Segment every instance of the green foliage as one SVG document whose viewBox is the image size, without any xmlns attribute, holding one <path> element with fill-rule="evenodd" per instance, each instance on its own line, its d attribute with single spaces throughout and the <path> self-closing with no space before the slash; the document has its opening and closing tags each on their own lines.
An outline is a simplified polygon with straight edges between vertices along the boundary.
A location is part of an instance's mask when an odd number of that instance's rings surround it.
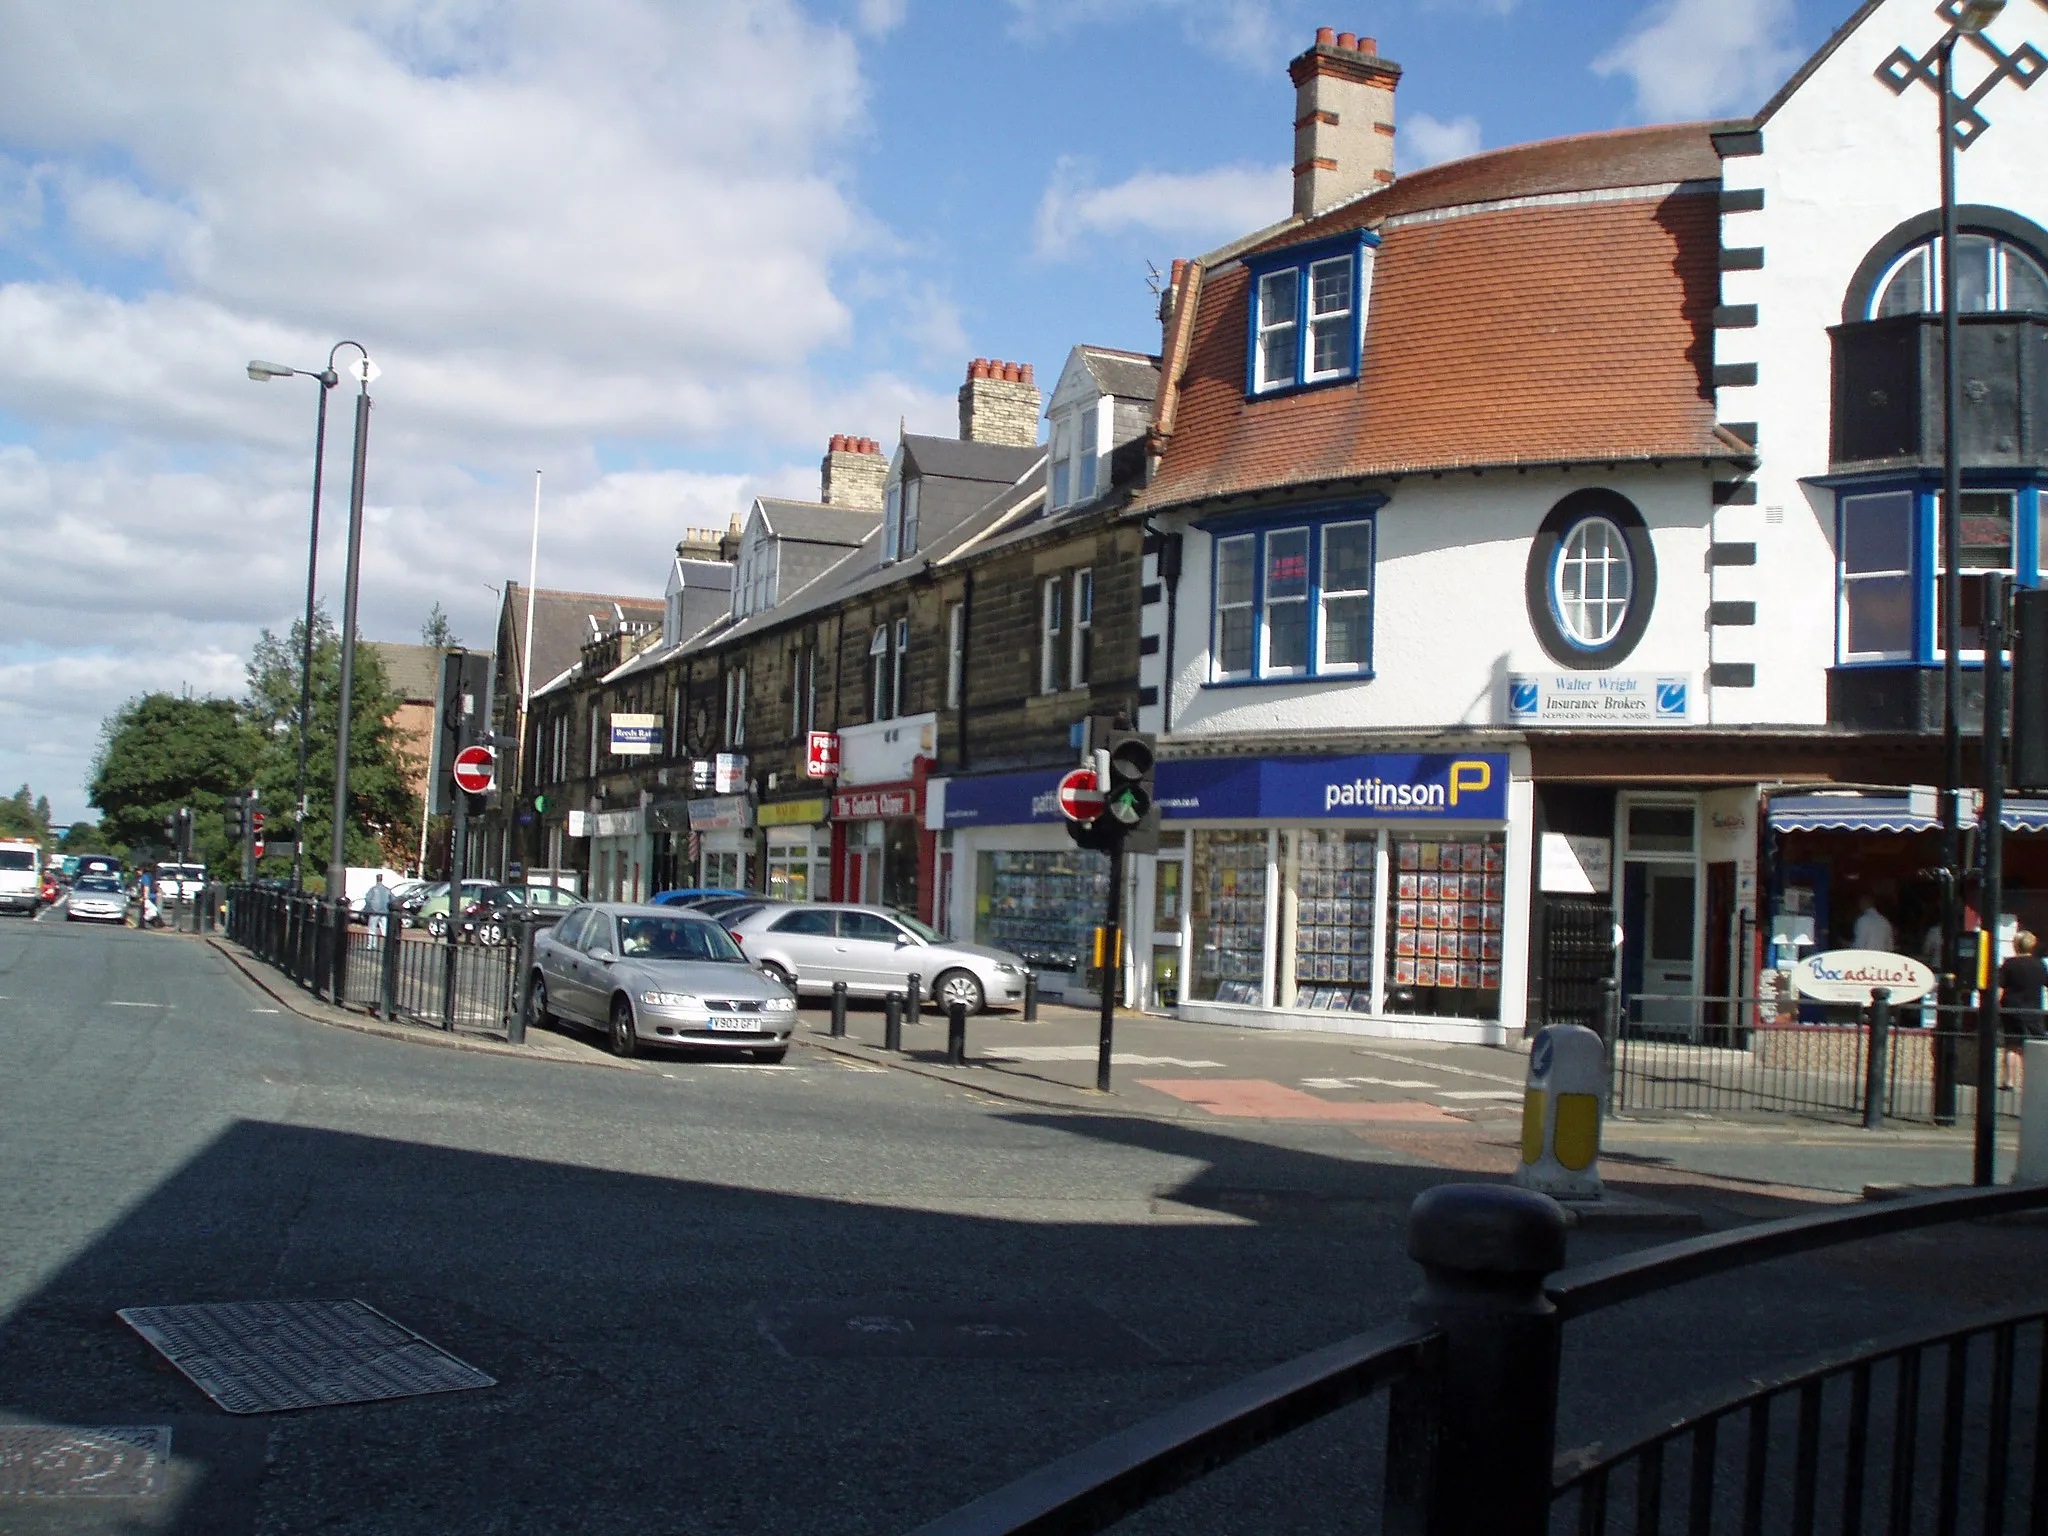
<svg viewBox="0 0 2048 1536">
<path fill-rule="evenodd" d="M 50 839 L 50 806 L 46 796 L 34 796 L 28 784 L 23 784 L 14 795 L 0 799 L 0 837 L 15 839 L 33 839 L 47 846 Z"/>
<path fill-rule="evenodd" d="M 244 789 L 253 774 L 261 744 L 234 701 L 151 693 L 129 701 L 103 724 L 102 744 L 95 762 L 89 799 L 102 813 L 98 835 L 128 847 L 140 860 L 170 856 L 163 817 L 186 805 L 195 810 L 193 854 L 218 871 L 227 869 L 229 849 L 221 809 L 223 799 Z"/>
<path fill-rule="evenodd" d="M 79 820 L 63 831 L 58 843 L 58 851 L 65 854 L 106 853 L 124 855 L 126 850 L 105 837 L 96 823 Z"/>
<path fill-rule="evenodd" d="M 413 767 L 393 721 L 402 699 L 391 689 L 377 651 L 358 642 L 352 682 L 347 860 L 353 866 L 401 861 L 418 840 L 418 805 L 409 779 Z M 305 628 L 299 620 L 284 637 L 263 630 L 248 665 L 244 715 L 262 746 L 255 779 L 270 841 L 287 840 L 295 836 L 301 672 Z M 330 849 L 332 792 L 339 709 L 340 645 L 338 631 L 323 609 L 315 608 L 312 708 L 306 777 L 308 812 L 303 834 L 306 871 L 324 870 Z"/>
<path fill-rule="evenodd" d="M 437 600 L 432 606 L 428 617 L 420 629 L 422 644 L 442 650 L 459 649 L 462 642 L 454 633 L 448 616 Z"/>
</svg>

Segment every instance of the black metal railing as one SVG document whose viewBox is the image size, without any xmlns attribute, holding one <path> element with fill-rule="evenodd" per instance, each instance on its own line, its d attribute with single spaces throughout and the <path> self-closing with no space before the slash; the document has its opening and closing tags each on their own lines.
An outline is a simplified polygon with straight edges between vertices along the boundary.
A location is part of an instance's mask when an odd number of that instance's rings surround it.
<svg viewBox="0 0 2048 1536">
<path fill-rule="evenodd" d="M 1883 1071 L 1872 1075 L 1870 1009 L 1828 1008 L 1782 998 L 1630 997 L 1609 1041 L 1614 1111 L 1717 1113 L 1785 1112 L 1827 1117 L 1865 1117 L 1873 1086 L 1884 1118 L 1933 1123 L 1974 1114 L 1979 1022 L 1976 1008 L 1913 1003 L 1890 1008 L 1888 1026 L 1879 1032 Z M 2040 1013 L 2009 1009 L 1999 1050 L 1996 1111 L 2002 1117 L 2018 1116 L 2021 1041 L 2043 1027 Z"/>
<path fill-rule="evenodd" d="M 1969 1510 L 1981 1532 L 2048 1530 L 2048 1375 L 2041 1367 L 2048 1308 L 2038 1304 L 1840 1353 L 1670 1414 L 1619 1444 L 1554 1454 L 1565 1323 L 1727 1271 L 1883 1235 L 2048 1207 L 2048 1185 L 1943 1192 L 1717 1233 L 1561 1272 L 1566 1218 L 1547 1197 L 1503 1185 L 1448 1185 L 1424 1193 L 1410 1212 L 1409 1249 L 1424 1271 L 1408 1323 L 1365 1334 L 1250 1377 L 1075 1452 L 919 1528 L 915 1536 L 1077 1536 L 1100 1531 L 1257 1448 L 1386 1388 L 1381 1510 L 1357 1526 L 1428 1536 L 1531 1536 L 1550 1531 L 1659 1533 L 1672 1509 L 1689 1532 L 1864 1530 L 1866 1511 L 1886 1511 L 1885 1530 L 1958 1532 Z M 1939 1361 L 1941 1392 L 1925 1391 Z"/>
<path fill-rule="evenodd" d="M 279 889 L 239 886 L 229 888 L 226 936 L 309 992 L 337 1006 L 362 1008 L 388 1019 L 403 1019 L 453 1030 L 486 1031 L 520 1039 L 533 932 L 558 920 L 555 911 L 516 912 L 473 926 L 456 919 L 439 939 L 401 927 L 396 914 L 355 923 L 340 903 Z"/>
</svg>

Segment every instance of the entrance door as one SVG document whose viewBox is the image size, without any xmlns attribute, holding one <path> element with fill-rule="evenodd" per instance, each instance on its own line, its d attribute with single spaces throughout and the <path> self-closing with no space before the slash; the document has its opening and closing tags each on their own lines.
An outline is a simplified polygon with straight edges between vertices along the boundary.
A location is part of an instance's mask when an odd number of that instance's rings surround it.
<svg viewBox="0 0 2048 1536">
<path fill-rule="evenodd" d="M 1629 1015 L 1644 1026 L 1661 1031 L 1677 1029 L 1691 1035 L 1698 1020 L 1693 999 L 1700 973 L 1696 962 L 1697 882 L 1693 865 L 1632 862 L 1626 869 L 1624 907 L 1624 986 L 1630 994 Z"/>
</svg>

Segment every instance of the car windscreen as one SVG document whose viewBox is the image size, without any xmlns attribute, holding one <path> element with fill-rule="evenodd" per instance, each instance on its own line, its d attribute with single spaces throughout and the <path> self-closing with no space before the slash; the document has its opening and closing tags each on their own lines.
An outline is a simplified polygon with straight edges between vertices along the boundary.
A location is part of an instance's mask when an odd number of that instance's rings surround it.
<svg viewBox="0 0 2048 1536">
<path fill-rule="evenodd" d="M 0 849 L 0 871 L 32 871 L 35 867 L 35 855 L 33 851 L 24 849 Z"/>
<path fill-rule="evenodd" d="M 82 892 L 90 892 L 119 893 L 122 888 L 119 882 L 111 877 L 101 876 L 86 876 L 76 883 L 75 890 Z"/>
<path fill-rule="evenodd" d="M 624 957 L 658 960 L 729 962 L 744 963 L 744 956 L 728 934 L 714 923 L 680 917 L 623 915 L 618 918 L 620 952 Z"/>
<path fill-rule="evenodd" d="M 892 914 L 894 920 L 902 925 L 927 943 L 937 944 L 947 942 L 936 930 L 916 918 L 895 910 Z"/>
</svg>

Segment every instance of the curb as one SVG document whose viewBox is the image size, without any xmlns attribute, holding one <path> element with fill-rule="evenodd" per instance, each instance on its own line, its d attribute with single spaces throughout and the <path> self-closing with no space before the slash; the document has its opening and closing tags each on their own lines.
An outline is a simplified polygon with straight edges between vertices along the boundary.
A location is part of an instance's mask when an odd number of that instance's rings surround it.
<svg viewBox="0 0 2048 1536">
<path fill-rule="evenodd" d="M 475 1039 L 407 1025 L 389 1024 L 373 1018 L 356 1016 L 329 1005 L 311 1005 L 292 988 L 278 989 L 266 976 L 227 945 L 227 941 L 211 936 L 201 936 L 201 941 L 228 961 L 241 975 L 293 1015 L 311 1022 L 416 1045 L 486 1054 L 524 1061 L 628 1071 L 642 1071 L 641 1065 L 598 1055 L 587 1059 L 532 1050 L 502 1042 Z"/>
<path fill-rule="evenodd" d="M 1077 1097 L 1065 1100 L 1035 1095 L 980 1076 L 970 1077 L 962 1075 L 976 1065 L 970 1059 L 969 1068 L 936 1067 L 849 1039 L 806 1033 L 801 1037 L 804 1044 L 824 1053 L 958 1087 L 970 1089 L 1028 1107 L 1097 1115 L 1132 1115 L 1168 1122 L 1194 1118 L 1185 1113 L 1159 1113 L 1113 1095 L 1105 1096 L 1083 1089 L 1069 1090 Z"/>
</svg>

